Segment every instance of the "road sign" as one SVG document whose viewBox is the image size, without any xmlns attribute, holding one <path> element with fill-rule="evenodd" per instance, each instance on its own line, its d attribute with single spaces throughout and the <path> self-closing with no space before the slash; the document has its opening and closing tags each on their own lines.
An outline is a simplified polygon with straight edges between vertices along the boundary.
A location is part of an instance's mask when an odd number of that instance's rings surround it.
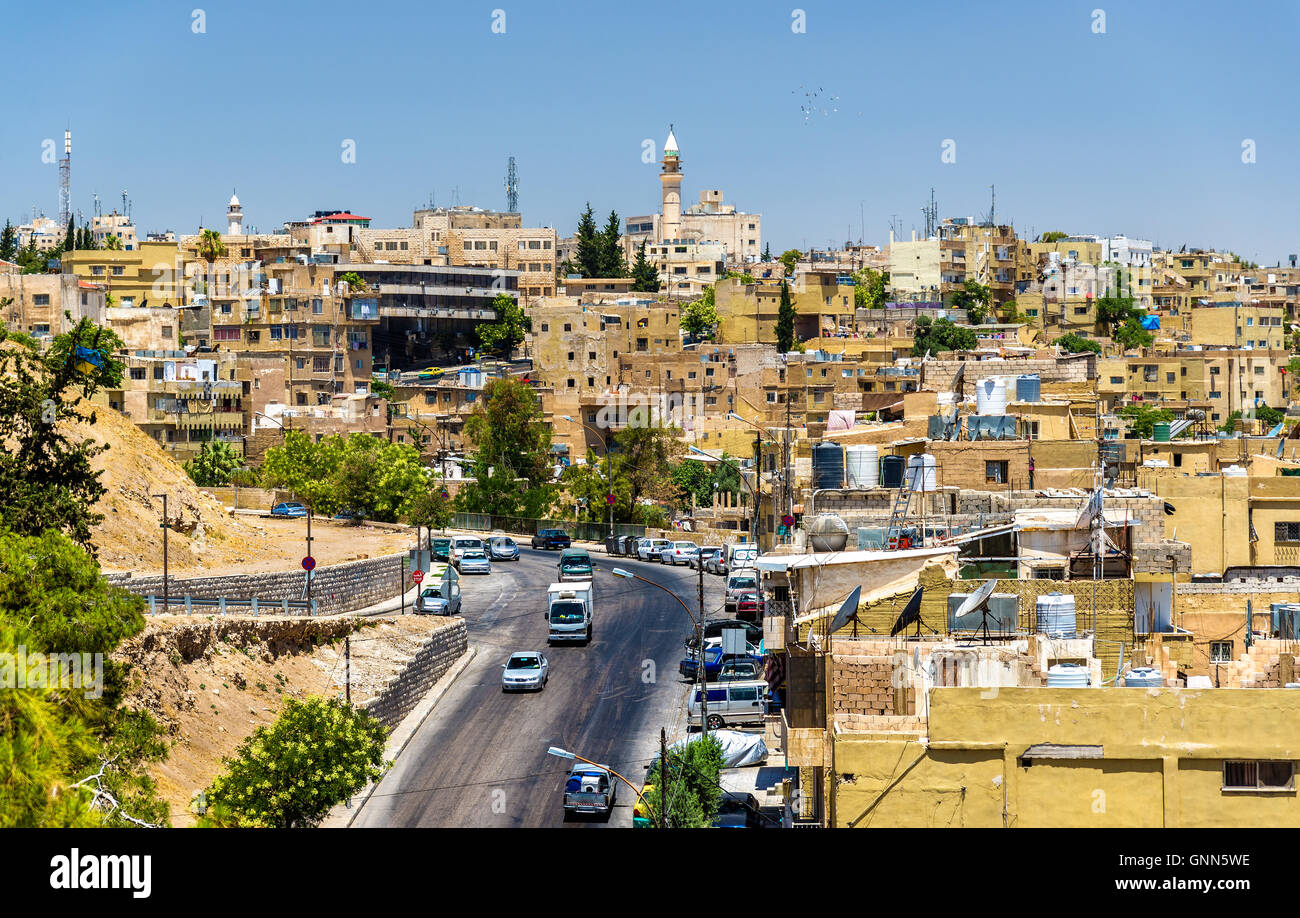
<svg viewBox="0 0 1300 918">
<path fill-rule="evenodd" d="M 301 564 L 304 570 L 309 571 L 313 570 L 316 564 L 315 559 L 311 556 L 305 556 L 302 560 Z"/>
<path fill-rule="evenodd" d="M 795 522 L 795 518 L 790 515 L 785 515 L 782 519 L 782 523 L 785 527 L 789 528 L 794 526 Z"/>
<path fill-rule="evenodd" d="M 611 493 L 607 495 L 606 500 L 607 504 L 612 505 L 616 503 L 616 497 Z"/>
<path fill-rule="evenodd" d="M 420 584 L 422 581 L 424 576 L 423 571 L 417 569 L 417 570 L 412 571 L 411 577 L 412 581 L 416 584 Z"/>
</svg>

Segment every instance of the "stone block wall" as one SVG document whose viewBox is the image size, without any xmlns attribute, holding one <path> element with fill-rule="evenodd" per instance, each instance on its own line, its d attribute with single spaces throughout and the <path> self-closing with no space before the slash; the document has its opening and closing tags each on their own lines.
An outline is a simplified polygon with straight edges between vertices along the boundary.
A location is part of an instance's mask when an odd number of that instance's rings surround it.
<svg viewBox="0 0 1300 918">
<path fill-rule="evenodd" d="M 437 682 L 466 651 L 468 646 L 466 625 L 462 618 L 454 618 L 430 634 L 401 672 L 390 680 L 378 694 L 363 705 L 366 710 L 391 729 L 396 727 Z"/>
<path fill-rule="evenodd" d="M 312 597 L 317 603 L 316 614 L 323 615 L 354 611 L 394 597 L 403 589 L 402 564 L 403 552 L 382 557 L 317 568 L 312 583 Z M 191 578 L 170 577 L 169 589 L 173 612 L 178 612 L 177 602 L 186 595 L 198 598 L 257 598 L 261 600 L 301 599 L 304 595 L 305 576 L 303 571 L 298 571 Z M 129 575 L 107 574 L 108 581 L 141 596 L 153 595 L 161 597 L 163 593 L 163 576 L 134 577 Z M 273 614 L 277 609 L 267 608 Z"/>
</svg>

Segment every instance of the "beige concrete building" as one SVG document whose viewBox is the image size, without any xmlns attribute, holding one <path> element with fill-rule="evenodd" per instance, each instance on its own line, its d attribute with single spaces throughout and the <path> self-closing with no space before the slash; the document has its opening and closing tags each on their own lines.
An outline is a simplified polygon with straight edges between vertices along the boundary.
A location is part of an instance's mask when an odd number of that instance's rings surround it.
<svg viewBox="0 0 1300 918">
<path fill-rule="evenodd" d="M 8 263 L 0 262 L 0 302 L 9 301 L 0 314 L 0 319 L 9 329 L 24 332 L 42 341 L 65 332 L 82 317 L 88 317 L 97 324 L 102 324 L 106 303 L 106 288 L 101 284 L 90 283 L 70 274 L 22 274 L 19 270 L 9 271 L 3 270 Z M 72 313 L 69 320 L 65 313 Z"/>
</svg>

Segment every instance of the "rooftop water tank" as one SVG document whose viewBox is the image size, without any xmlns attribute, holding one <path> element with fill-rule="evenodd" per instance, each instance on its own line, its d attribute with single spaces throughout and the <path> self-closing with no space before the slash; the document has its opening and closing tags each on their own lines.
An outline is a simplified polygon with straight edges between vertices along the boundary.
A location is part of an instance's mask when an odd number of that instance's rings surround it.
<svg viewBox="0 0 1300 918">
<path fill-rule="evenodd" d="M 1018 402 L 1041 402 L 1041 384 L 1040 377 L 1036 374 L 1024 374 L 1017 377 L 1016 393 Z"/>
<path fill-rule="evenodd" d="M 906 462 L 904 457 L 896 455 L 886 455 L 881 460 L 880 482 L 884 488 L 898 488 L 902 487 Z"/>
<path fill-rule="evenodd" d="M 848 527 L 839 516 L 832 514 L 820 514 L 804 526 L 808 535 L 810 545 L 813 551 L 828 552 L 836 552 L 845 550 L 849 535 Z"/>
<path fill-rule="evenodd" d="M 1076 604 L 1074 595 L 1053 592 L 1036 598 L 1036 632 L 1059 638 L 1074 638 L 1076 633 Z"/>
<path fill-rule="evenodd" d="M 1164 682 L 1160 670 L 1153 668 L 1145 667 L 1132 669 L 1124 674 L 1123 682 L 1126 687 L 1162 687 Z"/>
<path fill-rule="evenodd" d="M 812 457 L 813 485 L 814 489 L 835 489 L 842 488 L 844 484 L 844 453 L 842 447 L 837 442 L 822 442 L 812 447 Z"/>
<path fill-rule="evenodd" d="M 1156 422 L 1153 427 L 1153 439 L 1157 442 L 1170 442 L 1171 436 L 1170 437 L 1171 424 L 1168 422 Z"/>
<path fill-rule="evenodd" d="M 879 458 L 878 447 L 873 445 L 853 445 L 845 448 L 846 479 L 848 487 L 865 489 L 878 487 L 879 482 Z"/>
<path fill-rule="evenodd" d="M 1078 664 L 1056 664 L 1049 668 L 1047 676 L 1047 687 L 1086 687 L 1090 684 L 1090 680 L 1088 667 Z"/>
<path fill-rule="evenodd" d="M 976 397 L 977 413 L 981 415 L 1005 415 L 1007 400 L 1006 384 L 1004 377 L 988 377 L 979 381 L 976 387 Z"/>
<path fill-rule="evenodd" d="M 1017 393 L 1017 376 L 1008 375 L 1008 376 L 1001 377 L 1005 386 L 1006 396 L 1006 402 L 1009 403 L 1019 400 Z"/>
<path fill-rule="evenodd" d="M 930 492 L 937 490 L 937 464 L 935 455 L 923 453 L 909 456 L 907 460 L 907 479 L 910 489 L 915 491 Z"/>
</svg>

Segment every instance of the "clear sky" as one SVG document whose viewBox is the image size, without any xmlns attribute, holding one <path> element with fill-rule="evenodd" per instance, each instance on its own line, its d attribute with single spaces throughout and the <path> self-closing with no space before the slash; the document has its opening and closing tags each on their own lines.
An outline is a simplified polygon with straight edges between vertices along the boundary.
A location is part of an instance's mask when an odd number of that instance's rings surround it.
<svg viewBox="0 0 1300 918">
<path fill-rule="evenodd" d="M 9 84 L 0 125 L 0 219 L 29 220 L 32 208 L 57 216 L 57 165 L 41 162 L 42 142 L 73 128 L 73 206 L 89 214 L 93 191 L 110 210 L 127 188 L 139 232 L 224 227 L 224 204 L 237 188 L 248 224 L 266 232 L 318 209 L 348 207 L 382 226 L 409 226 L 412 209 L 430 200 L 503 209 L 507 157 L 517 157 L 524 222 L 570 233 L 586 200 L 601 214 L 640 215 L 658 210 L 657 165 L 642 162 L 643 140 L 653 140 L 656 157 L 671 121 L 680 142 L 687 204 L 704 188 L 720 188 L 739 209 L 763 213 L 765 238 L 775 252 L 859 238 L 885 243 L 893 216 L 909 235 L 933 186 L 941 217 L 984 215 L 996 184 L 998 217 L 1022 231 L 1124 233 L 1160 244 L 1228 248 L 1266 265 L 1300 250 L 1296 229 L 1300 121 L 1295 113 L 1300 3 L 1099 0 L 977 3 L 859 0 L 592 2 L 517 0 L 370 3 L 201 1 L 11 5 L 3 17 Z M 955 141 L 955 163 L 940 162 L 945 140 Z M 355 163 L 342 162 L 344 140 L 355 141 Z M 194 32 L 194 8 L 203 8 L 205 32 Z M 1254 141 L 1255 163 L 1241 161 L 1246 140 Z M 505 11 L 504 33 L 493 31 L 495 9 Z M 807 31 L 794 32 L 796 9 L 803 9 Z M 1098 7 L 1105 11 L 1104 33 L 1093 31 Z"/>
</svg>

